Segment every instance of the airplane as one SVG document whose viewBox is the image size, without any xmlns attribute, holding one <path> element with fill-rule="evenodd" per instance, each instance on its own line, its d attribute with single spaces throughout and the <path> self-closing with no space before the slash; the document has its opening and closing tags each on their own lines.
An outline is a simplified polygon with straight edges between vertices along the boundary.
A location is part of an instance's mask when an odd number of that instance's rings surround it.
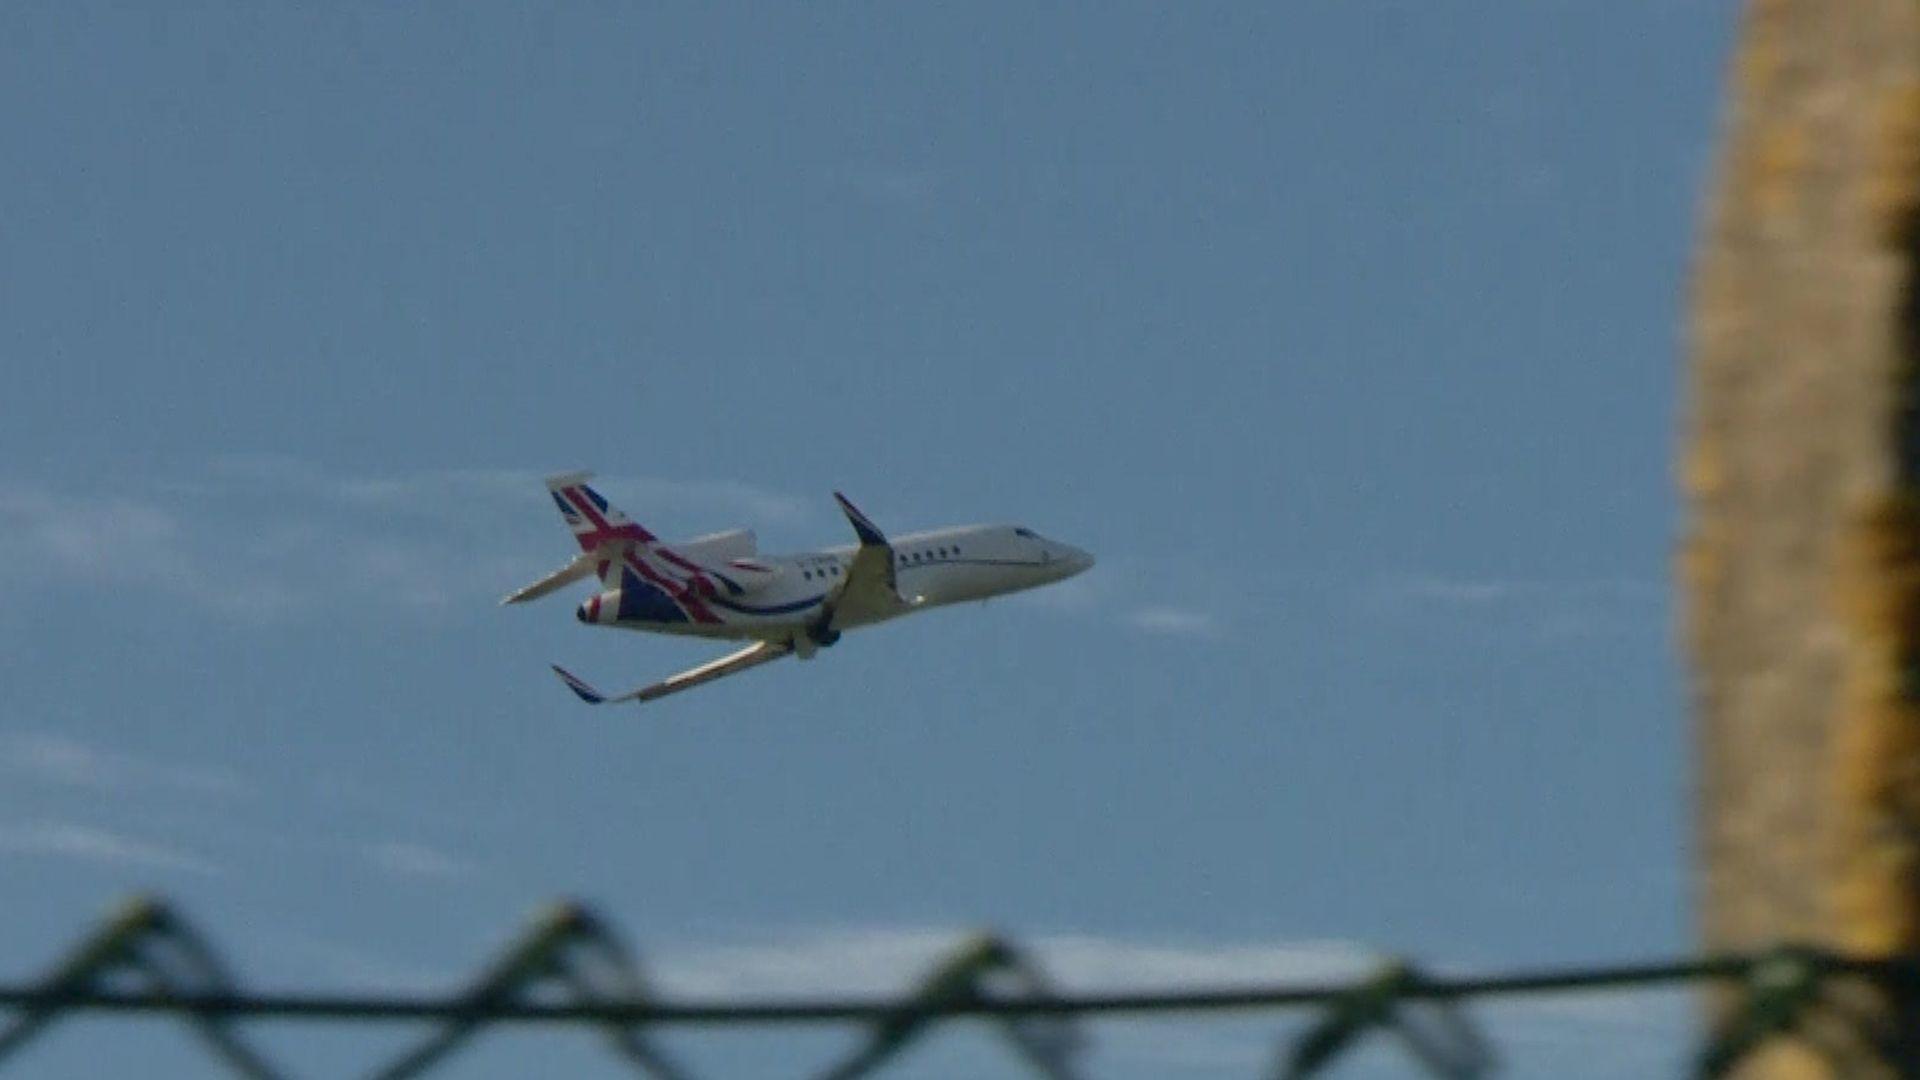
<svg viewBox="0 0 1920 1080">
<path fill-rule="evenodd" d="M 737 529 L 667 544 L 613 506 L 588 483 L 591 473 L 578 472 L 549 477 L 545 486 L 582 551 L 570 563 L 501 599 L 503 605 L 535 600 L 592 575 L 603 588 L 576 607 L 576 620 L 592 626 L 749 642 L 737 651 L 634 691 L 608 696 L 556 664 L 552 669 L 581 700 L 593 705 L 656 700 L 791 655 L 807 660 L 839 640 L 843 632 L 944 605 L 990 598 L 1065 580 L 1090 568 L 1095 559 L 1087 552 L 1016 525 L 976 525 L 951 527 L 888 538 L 839 491 L 833 494 L 856 534 L 858 543 L 785 556 L 762 556 L 752 531 Z"/>
</svg>

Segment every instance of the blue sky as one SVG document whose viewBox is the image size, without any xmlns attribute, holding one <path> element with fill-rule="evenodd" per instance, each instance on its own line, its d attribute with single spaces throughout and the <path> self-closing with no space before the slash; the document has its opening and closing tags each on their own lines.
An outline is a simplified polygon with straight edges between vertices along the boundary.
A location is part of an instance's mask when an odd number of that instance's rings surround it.
<svg viewBox="0 0 1920 1080">
<path fill-rule="evenodd" d="M 121 894 L 151 888 L 178 899 L 253 983 L 410 988 L 456 981 L 544 898 L 586 897 L 624 928 L 664 987 L 731 993 L 900 985 L 963 929 L 991 925 L 1030 942 L 1063 981 L 1095 986 L 1356 971 L 1385 951 L 1455 968 L 1639 957 L 1689 948 L 1687 739 L 1667 568 L 1680 514 L 1670 480 L 1686 253 L 1707 172 L 1732 3 L 1075 5 L 342 8 L 11 6 L 0 13 L 0 565 L 1 972 L 34 972 Z M 903 622 L 641 712 L 585 711 L 544 669 L 555 659 L 606 685 L 632 686 L 708 657 L 711 648 L 578 627 L 565 600 L 505 611 L 493 599 L 568 557 L 538 476 L 585 466 L 633 516 L 668 536 L 747 524 L 772 551 L 844 540 L 827 492 L 843 487 L 887 529 L 1015 520 L 1096 552 L 1097 570 L 1055 590 Z M 1517 1075 L 1613 1076 L 1660 1067 L 1682 1051 L 1686 1009 L 1672 996 L 1504 1006 L 1486 1011 Z M 1106 1031 L 1093 1061 L 1113 1077 L 1254 1074 L 1282 1022 Z M 198 1051 L 169 1028 L 98 1020 L 61 1028 L 23 1058 L 35 1075 L 200 1075 Z M 621 1075 L 589 1038 L 496 1035 L 446 1075 Z M 714 1074 L 754 1074 L 837 1048 L 842 1035 L 675 1039 Z M 1007 1062 L 984 1033 L 955 1029 L 893 1075 L 949 1075 Z M 344 1068 L 378 1049 L 365 1035 L 268 1029 L 281 1056 Z M 1396 1075 L 1384 1049 L 1348 1074 Z"/>
</svg>

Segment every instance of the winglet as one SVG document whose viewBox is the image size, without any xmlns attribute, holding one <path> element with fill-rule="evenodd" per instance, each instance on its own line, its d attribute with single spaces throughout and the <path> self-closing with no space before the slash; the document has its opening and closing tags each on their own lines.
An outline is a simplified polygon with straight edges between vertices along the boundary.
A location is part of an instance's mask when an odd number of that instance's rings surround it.
<svg viewBox="0 0 1920 1080">
<path fill-rule="evenodd" d="M 886 537 L 874 524 L 841 493 L 837 491 L 833 495 L 856 532 L 862 545 L 877 546 L 883 547 L 889 545 Z"/>
<path fill-rule="evenodd" d="M 585 702 L 596 705 L 605 703 L 607 699 L 593 687 L 564 669 L 557 665 L 550 665 L 559 678 L 579 697 Z"/>
</svg>

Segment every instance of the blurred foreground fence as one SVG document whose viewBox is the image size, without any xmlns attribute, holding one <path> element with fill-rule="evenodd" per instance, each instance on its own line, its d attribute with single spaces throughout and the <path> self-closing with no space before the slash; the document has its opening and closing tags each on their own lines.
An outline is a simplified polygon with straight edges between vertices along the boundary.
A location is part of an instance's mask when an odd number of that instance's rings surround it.
<svg viewBox="0 0 1920 1080">
<path fill-rule="evenodd" d="M 496 1025 L 575 1025 L 595 1028 L 637 1075 L 660 1080 L 689 1080 L 694 1075 L 649 1041 L 648 1034 L 667 1027 L 822 1024 L 852 1025 L 868 1032 L 852 1054 L 818 1074 L 821 1080 L 848 1080 L 873 1074 L 936 1026 L 963 1020 L 989 1023 L 1039 1077 L 1081 1077 L 1079 1018 L 1314 1009 L 1314 1022 L 1278 1046 L 1270 1076 L 1281 1079 L 1319 1076 L 1370 1035 L 1394 1037 L 1431 1076 L 1462 1080 L 1493 1075 L 1497 1060 L 1463 1009 L 1471 1000 L 1705 982 L 1724 985 L 1730 1006 L 1696 1058 L 1695 1076 L 1722 1077 L 1774 1037 L 1791 1035 L 1828 1052 L 1836 1075 L 1852 1075 L 1860 1063 L 1845 1055 L 1876 1054 L 1894 1038 L 1883 1016 L 1852 1008 L 1844 983 L 1908 990 L 1920 984 L 1920 961 L 1851 959 L 1801 948 L 1678 962 L 1439 978 L 1399 962 L 1352 983 L 1089 994 L 1056 992 L 1036 964 L 1013 943 L 984 935 L 961 943 L 900 998 L 774 1000 L 734 1003 L 659 1000 L 649 994 L 634 957 L 608 925 L 580 905 L 563 902 L 544 912 L 460 991 L 440 996 L 396 997 L 244 992 L 201 935 L 161 901 L 137 898 L 80 940 L 51 971 L 33 983 L 0 984 L 0 1071 L 53 1022 L 82 1011 L 169 1015 L 192 1027 L 215 1057 L 243 1077 L 287 1076 L 241 1037 L 239 1021 L 431 1022 L 433 1031 L 371 1075 L 386 1080 L 422 1075 L 485 1029 Z"/>
</svg>

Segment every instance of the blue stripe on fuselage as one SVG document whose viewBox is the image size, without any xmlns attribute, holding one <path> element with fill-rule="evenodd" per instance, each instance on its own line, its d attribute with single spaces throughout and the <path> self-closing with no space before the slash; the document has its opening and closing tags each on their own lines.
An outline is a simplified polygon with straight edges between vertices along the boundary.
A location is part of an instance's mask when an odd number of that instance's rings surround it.
<svg viewBox="0 0 1920 1080">
<path fill-rule="evenodd" d="M 785 604 L 761 607 L 743 604 L 715 597 L 709 598 L 709 602 L 719 607 L 742 614 L 755 615 L 772 615 L 787 614 L 807 609 L 821 603 L 825 597 L 825 593 L 810 598 Z"/>
</svg>

